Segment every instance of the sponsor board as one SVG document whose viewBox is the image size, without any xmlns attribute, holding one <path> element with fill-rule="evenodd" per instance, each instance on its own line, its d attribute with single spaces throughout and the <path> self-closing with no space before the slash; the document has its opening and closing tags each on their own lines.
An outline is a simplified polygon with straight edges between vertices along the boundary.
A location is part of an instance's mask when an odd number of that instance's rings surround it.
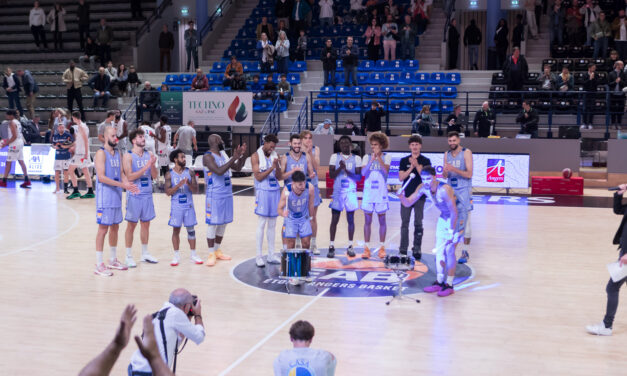
<svg viewBox="0 0 627 376">
<path fill-rule="evenodd" d="M 228 126 L 243 125 L 252 126 L 253 117 L 252 112 L 252 92 L 185 92 L 183 95 L 183 123 L 187 124 L 190 120 L 195 122 L 198 125 L 219 125 Z"/>
</svg>

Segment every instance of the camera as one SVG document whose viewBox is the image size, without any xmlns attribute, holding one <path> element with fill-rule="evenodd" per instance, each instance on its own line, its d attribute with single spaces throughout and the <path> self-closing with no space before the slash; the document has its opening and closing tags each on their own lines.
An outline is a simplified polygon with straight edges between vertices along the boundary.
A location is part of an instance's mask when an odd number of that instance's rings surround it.
<svg viewBox="0 0 627 376">
<path fill-rule="evenodd" d="M 196 295 L 192 295 L 193 300 L 192 305 L 192 307 L 187 314 L 187 316 L 191 318 L 191 316 L 192 318 L 195 314 L 193 310 L 193 307 L 196 306 L 196 305 L 198 301 L 198 297 Z"/>
</svg>

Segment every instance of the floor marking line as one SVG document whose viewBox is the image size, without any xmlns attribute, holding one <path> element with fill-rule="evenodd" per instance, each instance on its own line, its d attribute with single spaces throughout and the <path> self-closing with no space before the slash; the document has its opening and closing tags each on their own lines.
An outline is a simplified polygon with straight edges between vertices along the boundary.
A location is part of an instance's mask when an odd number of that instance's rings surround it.
<svg viewBox="0 0 627 376">
<path fill-rule="evenodd" d="M 235 195 L 242 192 L 249 190 L 254 188 L 254 186 L 251 186 L 235 192 L 233 192 L 233 195 Z"/>
<path fill-rule="evenodd" d="M 330 290 L 327 288 L 317 295 L 301 308 L 292 315 L 256 344 L 244 354 L 218 375 L 221 376 L 226 375 L 230 372 L 248 357 L 275 335 L 285 326 L 292 322 L 297 316 L 301 314 L 306 310 L 318 300 L 325 294 Z"/>
</svg>

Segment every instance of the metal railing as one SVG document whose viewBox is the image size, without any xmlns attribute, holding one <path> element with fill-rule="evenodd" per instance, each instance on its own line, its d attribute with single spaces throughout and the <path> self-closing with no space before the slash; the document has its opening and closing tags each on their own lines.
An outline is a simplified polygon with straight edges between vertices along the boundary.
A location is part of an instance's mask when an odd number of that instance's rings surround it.
<svg viewBox="0 0 627 376">
<path fill-rule="evenodd" d="M 311 129 L 308 122 L 309 116 L 309 98 L 306 97 L 304 103 L 302 104 L 295 122 L 290 132 L 292 134 L 299 133 L 303 130 L 307 129 Z"/>
<path fill-rule="evenodd" d="M 136 47 L 139 46 L 139 42 L 143 36 L 147 33 L 151 31 L 151 26 L 153 22 L 157 19 L 161 18 L 161 15 L 165 10 L 168 7 L 173 4 L 172 0 L 163 0 L 159 6 L 153 10 L 152 14 L 147 18 L 142 26 L 138 30 L 136 34 L 135 45 Z"/>
<path fill-rule="evenodd" d="M 134 97 L 132 101 L 124 111 L 122 114 L 122 118 L 127 121 L 128 124 L 135 124 L 135 128 L 139 126 L 139 118 L 137 115 L 138 101 L 138 97 Z M 131 129 L 127 130 L 130 131 Z"/>
<path fill-rule="evenodd" d="M 213 26 L 215 22 L 216 22 L 218 18 L 222 17 L 225 11 L 228 10 L 233 3 L 233 0 L 223 0 L 216 8 L 209 18 L 207 20 L 204 25 L 201 26 L 199 30 L 199 39 L 201 42 L 209 32 L 213 30 Z"/>
<path fill-rule="evenodd" d="M 259 133 L 260 140 L 260 144 L 263 144 L 263 137 L 268 134 L 272 134 L 276 135 L 280 130 L 280 99 L 277 98 L 274 102 L 271 110 Z M 251 126 L 251 133 L 255 133 L 254 131 L 254 127 Z"/>
</svg>

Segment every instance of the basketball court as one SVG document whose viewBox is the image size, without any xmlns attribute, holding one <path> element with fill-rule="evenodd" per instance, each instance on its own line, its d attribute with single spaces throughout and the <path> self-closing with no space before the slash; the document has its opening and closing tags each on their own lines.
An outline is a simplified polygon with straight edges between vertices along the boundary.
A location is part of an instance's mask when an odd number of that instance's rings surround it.
<svg viewBox="0 0 627 376">
<path fill-rule="evenodd" d="M 149 249 L 159 260 L 158 264 L 139 263 L 136 269 L 117 271 L 109 278 L 94 275 L 95 204 L 93 200 L 65 200 L 62 195 L 52 195 L 53 186 L 35 182 L 32 189 L 0 189 L 0 262 L 2 354 L 2 374 L 74 375 L 111 340 L 125 304 L 136 304 L 140 317 L 158 310 L 174 288 L 184 287 L 201 298 L 207 338 L 201 345 L 188 344 L 178 359 L 177 375 L 272 375 L 272 361 L 281 350 L 291 347 L 288 334 L 290 324 L 299 319 L 309 320 L 317 329 L 312 346 L 329 350 L 338 358 L 336 375 L 529 375 L 534 374 L 573 375 L 624 375 L 627 364 L 623 349 L 627 336 L 627 317 L 624 304 L 619 310 L 612 337 L 596 337 L 585 333 L 585 325 L 601 321 L 606 303 L 607 264 L 618 256 L 611 242 L 620 218 L 612 213 L 610 192 L 590 189 L 580 198 L 508 196 L 491 192 L 475 196 L 472 218 L 473 236 L 468 265 L 459 269 L 455 294 L 444 299 L 418 292 L 420 283 L 431 284 L 437 208 L 425 209 L 423 249 L 425 264 L 418 265 L 416 274 L 407 280 L 405 293 L 421 301 L 395 301 L 386 306 L 396 284 L 374 257 L 369 264 L 351 265 L 343 255 L 347 238 L 345 216 L 341 216 L 335 248 L 339 256 L 332 260 L 318 255 L 312 264 L 316 276 L 312 285 L 293 287 L 288 295 L 275 266 L 254 267 L 256 219 L 251 178 L 234 178 L 234 222 L 227 227 L 222 249 L 234 258 L 210 268 L 189 262 L 189 247 L 182 235 L 180 266 L 171 268 L 171 229 L 167 224 L 171 202 L 163 193 L 155 194 L 156 217 L 151 226 Z M 388 251 L 396 250 L 400 241 L 399 202 L 394 200 L 388 213 Z M 318 246 L 327 247 L 330 218 L 329 199 L 325 199 L 318 212 Z M 203 259 L 207 257 L 203 216 L 205 195 L 193 196 L 198 219 L 198 251 Z M 135 345 L 132 341 L 122 353 L 111 374 L 124 376 Z M 363 213 L 356 213 L 356 240 L 363 239 Z M 141 333 L 140 319 L 133 329 L 133 334 Z M 137 240 L 133 249 L 136 257 L 141 253 Z M 124 253 L 121 235 L 117 254 Z M 373 241 L 378 232 L 374 220 Z"/>
</svg>

